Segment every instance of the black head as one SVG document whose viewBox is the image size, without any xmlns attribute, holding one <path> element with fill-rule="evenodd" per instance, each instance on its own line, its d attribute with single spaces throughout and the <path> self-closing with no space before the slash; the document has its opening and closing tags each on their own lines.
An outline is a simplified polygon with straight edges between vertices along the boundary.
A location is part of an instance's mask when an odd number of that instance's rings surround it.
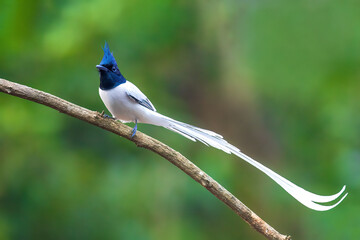
<svg viewBox="0 0 360 240">
<path fill-rule="evenodd" d="M 100 74 L 100 88 L 103 90 L 109 90 L 121 84 L 122 83 L 126 82 L 126 80 L 122 75 L 120 72 L 115 59 L 110 51 L 108 44 L 105 41 L 105 45 L 103 49 L 104 51 L 104 55 L 102 60 L 99 65 L 95 65 L 98 70 Z"/>
</svg>

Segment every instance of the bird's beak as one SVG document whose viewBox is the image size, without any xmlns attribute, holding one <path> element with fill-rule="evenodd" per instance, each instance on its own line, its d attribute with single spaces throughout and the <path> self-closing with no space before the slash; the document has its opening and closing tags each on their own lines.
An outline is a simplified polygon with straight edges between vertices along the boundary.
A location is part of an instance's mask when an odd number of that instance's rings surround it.
<svg viewBox="0 0 360 240">
<path fill-rule="evenodd" d="M 101 65 L 96 65 L 96 67 L 98 70 L 99 71 L 105 71 L 105 72 L 109 70 L 105 67 Z"/>
</svg>

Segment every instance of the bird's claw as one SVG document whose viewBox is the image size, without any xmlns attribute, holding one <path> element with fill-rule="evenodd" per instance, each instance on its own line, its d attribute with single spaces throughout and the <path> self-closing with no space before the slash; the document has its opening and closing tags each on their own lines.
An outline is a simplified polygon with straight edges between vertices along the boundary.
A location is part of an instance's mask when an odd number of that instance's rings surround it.
<svg viewBox="0 0 360 240">
<path fill-rule="evenodd" d="M 104 113 L 104 109 L 100 114 L 101 117 L 106 118 L 107 118 L 115 120 L 115 118 Z"/>
<path fill-rule="evenodd" d="M 132 139 L 135 135 L 137 131 L 137 119 L 135 122 L 135 125 L 132 131 L 132 133 L 131 137 Z"/>
<path fill-rule="evenodd" d="M 135 135 L 137 131 L 137 125 L 133 128 L 131 137 L 132 139 Z"/>
</svg>

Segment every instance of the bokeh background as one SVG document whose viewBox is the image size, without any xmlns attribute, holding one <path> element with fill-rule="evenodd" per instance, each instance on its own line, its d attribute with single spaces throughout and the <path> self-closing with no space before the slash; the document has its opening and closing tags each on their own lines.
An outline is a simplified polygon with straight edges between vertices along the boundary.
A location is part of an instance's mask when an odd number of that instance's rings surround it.
<svg viewBox="0 0 360 240">
<path fill-rule="evenodd" d="M 179 0 L 125 1 L 108 0 L 74 1 L 39 1 L 0 0 L 0 77 L 46 91 L 97 112 L 105 109 L 98 95 L 99 77 L 95 67 L 102 58 L 102 45 L 107 40 L 125 77 L 137 85 L 151 100 L 160 112 L 179 120 L 218 132 L 240 149 L 298 185 L 316 193 L 328 195 L 339 191 L 343 184 L 347 184 L 349 195 L 337 208 L 327 212 L 317 212 L 303 207 L 266 176 L 238 158 L 193 142 L 159 127 L 140 125 L 139 129 L 178 150 L 227 188 L 261 217 L 282 233 L 289 234 L 296 239 L 360 239 L 360 153 L 359 148 L 360 108 L 360 1 L 308 1 L 257 1 L 211 0 L 183 1 Z M 216 198 L 178 169 L 150 151 L 138 148 L 129 141 L 43 106 L 0 93 L 0 239 L 175 239 L 264 239 Z"/>
</svg>

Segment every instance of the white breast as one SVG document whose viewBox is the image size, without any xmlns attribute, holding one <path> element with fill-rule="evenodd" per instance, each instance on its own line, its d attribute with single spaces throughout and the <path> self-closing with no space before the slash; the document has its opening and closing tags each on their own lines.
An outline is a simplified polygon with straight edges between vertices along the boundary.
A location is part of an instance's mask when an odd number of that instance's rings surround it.
<svg viewBox="0 0 360 240">
<path fill-rule="evenodd" d="M 127 92 L 134 90 L 134 86 L 137 89 L 131 82 L 128 81 L 112 89 L 108 90 L 103 90 L 99 88 L 99 94 L 106 107 L 115 118 L 120 120 L 123 122 L 135 122 L 136 118 L 138 122 L 149 123 L 153 123 L 153 118 L 154 112 L 137 103 L 128 96 Z"/>
<path fill-rule="evenodd" d="M 114 117 L 124 122 L 133 122 L 136 118 L 133 113 L 132 108 L 133 108 L 135 104 L 131 101 L 130 100 L 126 93 L 126 89 L 123 85 L 127 84 L 128 83 L 124 83 L 112 89 L 108 90 L 103 90 L 99 88 L 99 94 L 103 102 L 112 115 Z"/>
</svg>

